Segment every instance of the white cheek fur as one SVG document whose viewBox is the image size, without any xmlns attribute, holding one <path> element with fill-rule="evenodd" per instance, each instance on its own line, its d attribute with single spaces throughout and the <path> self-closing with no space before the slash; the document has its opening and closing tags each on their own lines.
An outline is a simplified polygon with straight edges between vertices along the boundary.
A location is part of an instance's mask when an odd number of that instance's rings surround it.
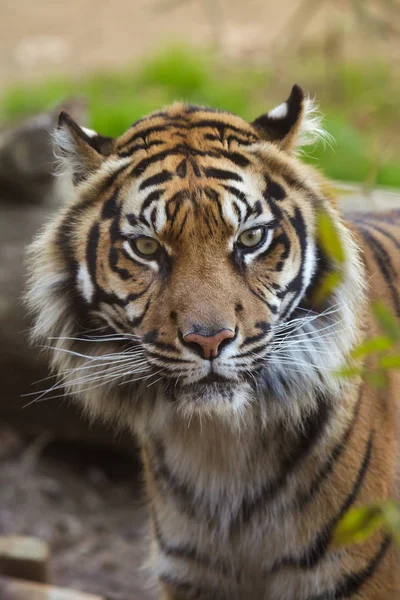
<svg viewBox="0 0 400 600">
<path fill-rule="evenodd" d="M 77 279 L 77 285 L 80 292 L 83 297 L 87 303 L 90 303 L 93 297 L 94 292 L 94 288 L 89 272 L 85 263 L 81 263 L 78 270 Z"/>
</svg>

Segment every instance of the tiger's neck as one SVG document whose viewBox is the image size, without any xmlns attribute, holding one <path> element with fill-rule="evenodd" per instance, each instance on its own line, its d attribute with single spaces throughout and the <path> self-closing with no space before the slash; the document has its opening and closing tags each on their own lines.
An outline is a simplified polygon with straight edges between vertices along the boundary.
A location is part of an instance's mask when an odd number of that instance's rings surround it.
<svg viewBox="0 0 400 600">
<path fill-rule="evenodd" d="M 141 438 L 148 485 L 156 490 L 161 502 L 174 503 L 178 510 L 190 516 L 197 515 L 208 521 L 219 520 L 217 527 L 227 528 L 231 531 L 235 524 L 243 523 L 253 513 L 268 505 L 272 510 L 307 500 L 310 473 L 319 471 L 325 459 L 351 428 L 358 408 L 357 385 L 339 402 L 332 401 L 322 396 L 316 399 L 315 408 L 298 420 L 297 426 L 288 427 L 284 421 L 267 424 L 257 405 L 250 407 L 238 427 L 228 427 L 217 420 L 207 419 L 192 419 L 191 424 L 172 418 L 164 419 L 163 428 Z"/>
</svg>

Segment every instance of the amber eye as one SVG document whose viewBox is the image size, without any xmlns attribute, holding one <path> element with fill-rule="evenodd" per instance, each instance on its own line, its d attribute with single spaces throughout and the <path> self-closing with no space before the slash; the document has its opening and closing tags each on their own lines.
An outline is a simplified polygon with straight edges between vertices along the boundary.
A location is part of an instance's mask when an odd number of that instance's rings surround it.
<svg viewBox="0 0 400 600">
<path fill-rule="evenodd" d="M 256 228 L 249 229 L 240 234 L 238 238 L 238 243 L 239 247 L 244 248 L 254 248 L 261 244 L 265 238 L 266 230 L 264 227 L 254 227 Z"/>
<path fill-rule="evenodd" d="M 131 245 L 136 252 L 140 255 L 147 257 L 151 257 L 157 253 L 160 247 L 158 242 L 154 239 L 150 237 L 144 236 L 140 236 L 130 241 Z"/>
</svg>

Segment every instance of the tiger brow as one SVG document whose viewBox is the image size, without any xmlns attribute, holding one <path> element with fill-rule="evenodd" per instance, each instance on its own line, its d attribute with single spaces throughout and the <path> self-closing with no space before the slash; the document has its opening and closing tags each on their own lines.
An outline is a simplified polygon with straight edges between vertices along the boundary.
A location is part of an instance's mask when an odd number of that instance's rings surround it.
<svg viewBox="0 0 400 600">
<path fill-rule="evenodd" d="M 141 183 L 139 187 L 139 191 L 146 189 L 146 188 L 154 185 L 158 185 L 167 181 L 172 180 L 173 176 L 171 172 L 167 170 L 160 171 L 161 172 L 149 177 L 143 181 Z"/>
</svg>

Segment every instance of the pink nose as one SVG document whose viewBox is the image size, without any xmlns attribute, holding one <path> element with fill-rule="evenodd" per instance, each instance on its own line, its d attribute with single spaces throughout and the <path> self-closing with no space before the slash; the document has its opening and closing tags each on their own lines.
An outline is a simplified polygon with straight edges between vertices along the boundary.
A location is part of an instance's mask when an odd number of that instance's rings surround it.
<svg viewBox="0 0 400 600">
<path fill-rule="evenodd" d="M 217 357 L 219 352 L 220 346 L 222 341 L 234 338 L 235 334 L 232 330 L 224 329 L 213 335 L 208 336 L 195 333 L 191 333 L 182 337 L 186 343 L 194 344 L 194 350 L 202 357 L 209 360 Z"/>
</svg>

